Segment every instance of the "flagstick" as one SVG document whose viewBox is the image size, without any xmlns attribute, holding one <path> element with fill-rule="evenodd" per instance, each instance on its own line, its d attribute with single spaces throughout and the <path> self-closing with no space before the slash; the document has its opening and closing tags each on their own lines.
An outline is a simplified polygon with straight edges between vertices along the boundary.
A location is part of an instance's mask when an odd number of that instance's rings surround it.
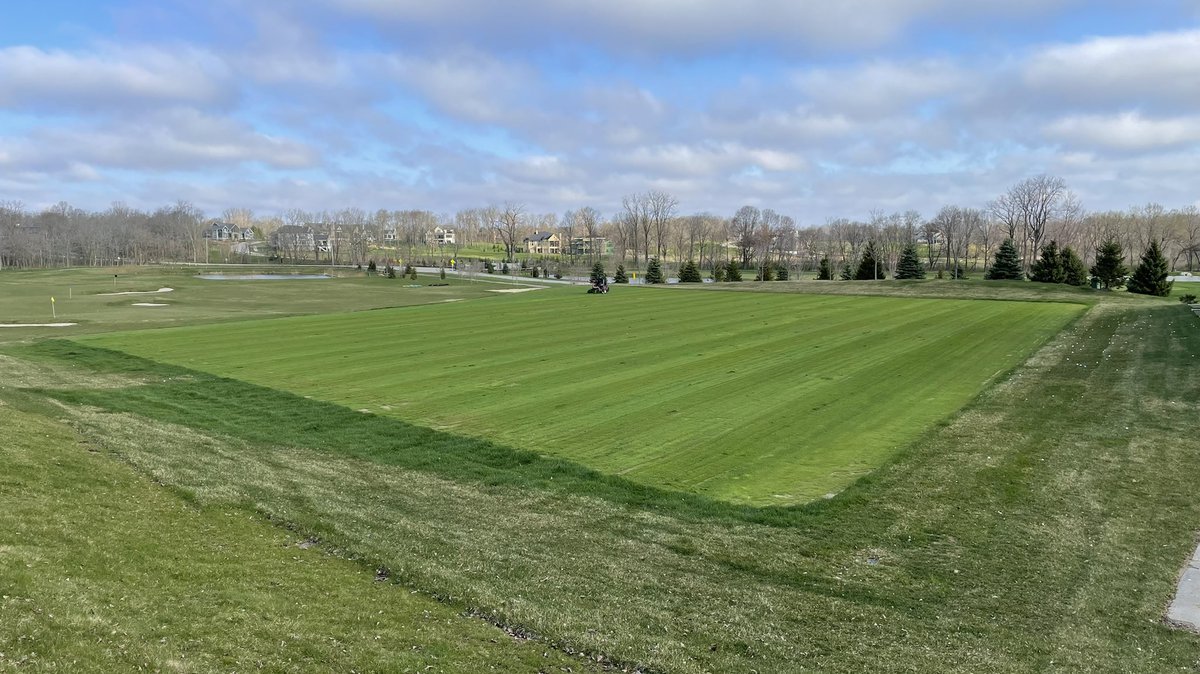
<svg viewBox="0 0 1200 674">
<path fill-rule="evenodd" d="M 56 309 L 55 300 L 52 296 L 51 298 L 52 314 L 52 318 L 56 319 Z"/>
</svg>

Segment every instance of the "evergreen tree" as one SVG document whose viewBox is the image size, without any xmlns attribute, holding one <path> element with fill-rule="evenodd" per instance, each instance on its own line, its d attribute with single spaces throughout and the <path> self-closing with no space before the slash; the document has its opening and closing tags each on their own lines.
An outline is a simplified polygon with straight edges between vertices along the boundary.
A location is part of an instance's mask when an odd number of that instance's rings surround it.
<svg viewBox="0 0 1200 674">
<path fill-rule="evenodd" d="M 628 284 L 628 278 L 623 264 L 618 264 L 614 277 L 614 284 Z"/>
<path fill-rule="evenodd" d="M 370 259 L 368 265 L 367 270 L 370 274 L 377 271 L 377 265 L 374 259 Z"/>
<path fill-rule="evenodd" d="M 821 258 L 819 265 L 817 280 L 833 280 L 833 275 L 832 266 L 828 257 L 826 256 Z"/>
<path fill-rule="evenodd" d="M 409 264 L 409 278 L 412 280 L 417 280 L 417 272 L 416 268 Z"/>
<path fill-rule="evenodd" d="M 855 274 L 855 280 L 872 280 L 886 278 L 881 262 L 878 260 L 875 244 L 873 240 L 867 243 L 860 258 L 859 264 Z"/>
<path fill-rule="evenodd" d="M 505 261 L 502 266 L 501 273 L 507 276 L 510 272 L 509 266 L 507 261 Z"/>
<path fill-rule="evenodd" d="M 656 256 L 651 258 L 648 264 L 645 276 L 645 282 L 648 284 L 661 284 L 666 282 L 659 259 Z"/>
<path fill-rule="evenodd" d="M 852 280 L 854 277 L 854 271 L 849 261 L 846 261 L 843 265 L 840 274 L 840 279 L 846 281 Z"/>
<path fill-rule="evenodd" d="M 714 282 L 719 283 L 723 282 L 725 279 L 726 269 L 726 265 L 714 265 L 712 272 L 712 278 Z"/>
<path fill-rule="evenodd" d="M 441 280 L 445 280 L 446 276 L 445 266 L 441 266 L 439 269 L 439 276 Z"/>
<path fill-rule="evenodd" d="M 488 259 L 489 260 L 485 260 L 484 266 L 486 273 L 490 274 L 494 274 L 496 270 L 495 266 L 492 260 Z"/>
<path fill-rule="evenodd" d="M 415 271 L 415 270 L 411 262 L 405 265 L 402 275 L 406 277 L 412 275 Z"/>
<path fill-rule="evenodd" d="M 760 265 L 756 273 L 755 281 L 774 281 L 774 270 L 772 266 L 764 263 L 763 265 Z"/>
<path fill-rule="evenodd" d="M 683 266 L 680 271 L 679 278 L 680 283 L 702 283 L 702 278 L 700 272 L 694 261 L 689 259 Z"/>
<path fill-rule="evenodd" d="M 1001 245 L 995 254 L 995 260 L 993 264 L 988 270 L 985 278 L 992 280 L 1020 280 L 1024 277 L 1020 258 L 1014 243 L 1011 239 L 1007 239 Z"/>
<path fill-rule="evenodd" d="M 899 258 L 895 272 L 894 277 L 899 280 L 912 279 L 925 279 L 925 271 L 919 257 L 915 243 L 910 242 L 903 249 Z"/>
<path fill-rule="evenodd" d="M 1123 285 L 1129 269 L 1123 264 L 1123 252 L 1119 243 L 1112 239 L 1108 239 L 1099 246 L 1096 251 L 1096 261 L 1089 271 L 1094 280 L 1098 282 L 1104 289 L 1111 289 Z"/>
<path fill-rule="evenodd" d="M 1167 262 L 1163 254 L 1158 240 L 1154 240 L 1143 254 L 1140 261 L 1128 283 L 1129 292 L 1148 295 L 1164 297 L 1169 295 L 1173 286 L 1173 282 L 1167 280 L 1169 271 Z"/>
<path fill-rule="evenodd" d="M 598 260 L 593 265 L 590 275 L 590 281 L 594 286 L 606 282 L 607 276 L 602 262 Z"/>
<path fill-rule="evenodd" d="M 781 281 L 788 281 L 790 276 L 790 272 L 788 268 L 785 264 L 778 264 L 775 269 L 776 273 L 776 280 Z"/>
<path fill-rule="evenodd" d="M 1064 246 L 1060 252 L 1060 256 L 1064 272 L 1064 283 L 1074 286 L 1084 286 L 1088 284 L 1089 280 L 1088 270 L 1082 259 L 1078 255 L 1070 246 Z"/>
<path fill-rule="evenodd" d="M 742 280 L 741 270 L 738 262 L 734 260 L 730 260 L 726 266 L 725 280 L 729 282 L 741 282 Z"/>
<path fill-rule="evenodd" d="M 1063 264 L 1063 259 L 1056 242 L 1052 240 L 1042 247 L 1039 258 L 1031 268 L 1031 281 L 1046 283 L 1066 283 L 1066 271 Z"/>
<path fill-rule="evenodd" d="M 387 264 L 385 268 L 385 274 L 387 278 L 392 279 L 396 279 L 396 270 L 391 264 Z"/>
</svg>

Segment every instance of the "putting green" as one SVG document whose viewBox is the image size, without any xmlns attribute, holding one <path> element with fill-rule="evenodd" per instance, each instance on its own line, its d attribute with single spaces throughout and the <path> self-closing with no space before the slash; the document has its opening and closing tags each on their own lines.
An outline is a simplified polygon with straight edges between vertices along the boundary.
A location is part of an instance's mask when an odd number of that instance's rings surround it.
<svg viewBox="0 0 1200 674">
<path fill-rule="evenodd" d="M 103 335 L 80 341 L 436 427 L 562 457 L 637 481 L 753 504 L 793 504 L 840 490 L 955 411 L 1085 309 L 1075 304 L 620 289 L 606 296 L 588 296 L 575 287 L 429 306 Z"/>
</svg>

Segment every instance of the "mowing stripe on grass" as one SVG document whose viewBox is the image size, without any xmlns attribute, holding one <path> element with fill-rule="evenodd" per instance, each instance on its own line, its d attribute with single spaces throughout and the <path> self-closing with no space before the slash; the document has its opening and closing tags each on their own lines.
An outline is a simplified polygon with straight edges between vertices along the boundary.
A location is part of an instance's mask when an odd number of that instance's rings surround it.
<svg viewBox="0 0 1200 674">
<path fill-rule="evenodd" d="M 752 504 L 791 504 L 838 491 L 977 394 L 997 374 L 1012 368 L 1083 309 L 1071 304 L 719 293 L 624 292 L 596 298 L 573 288 L 493 301 L 111 335 L 85 339 L 88 343 L 396 417 L 419 424 L 570 459 L 644 483 Z"/>
</svg>

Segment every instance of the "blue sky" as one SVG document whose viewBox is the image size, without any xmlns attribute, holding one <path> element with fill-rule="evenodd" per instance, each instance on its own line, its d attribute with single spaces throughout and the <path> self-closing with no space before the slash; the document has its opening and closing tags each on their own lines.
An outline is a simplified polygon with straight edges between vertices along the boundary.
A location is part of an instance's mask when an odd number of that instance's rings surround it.
<svg viewBox="0 0 1200 674">
<path fill-rule="evenodd" d="M 197 0 L 116 2 L 45 0 L 8 6 L 0 26 L 0 198 L 38 209 L 61 200 L 98 210 L 115 201 L 148 208 L 184 199 L 215 215 L 232 206 L 265 215 L 289 209 L 427 209 L 442 213 L 513 200 L 540 214 L 591 206 L 610 216 L 624 195 L 656 188 L 674 194 L 682 211 L 730 215 L 743 203 L 773 208 L 804 224 L 913 208 L 929 216 L 946 204 L 979 207 L 1024 177 L 1044 173 L 1062 176 L 1091 211 L 1155 202 L 1174 207 L 1200 204 L 1195 174 L 1200 152 L 1200 0 L 1149 2 L 1043 0 L 855 0 L 833 3 L 798 0 L 575 0 L 512 0 L 503 4 L 470 0 Z"/>
</svg>

